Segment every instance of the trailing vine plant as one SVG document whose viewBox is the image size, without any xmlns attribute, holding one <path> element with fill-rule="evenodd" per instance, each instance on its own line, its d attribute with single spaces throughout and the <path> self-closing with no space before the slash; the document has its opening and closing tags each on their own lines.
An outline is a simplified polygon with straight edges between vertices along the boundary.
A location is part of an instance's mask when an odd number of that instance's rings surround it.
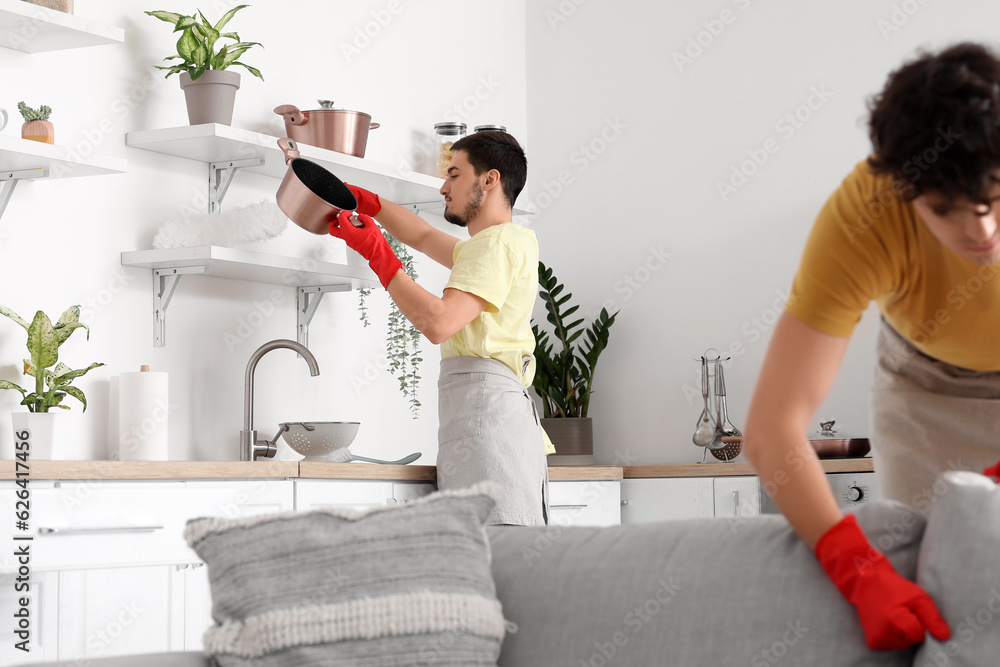
<svg viewBox="0 0 1000 667">
<path fill-rule="evenodd" d="M 399 310 L 395 303 L 390 301 L 391 308 L 388 319 L 388 329 L 386 341 L 386 351 L 388 362 L 388 370 L 398 379 L 401 393 L 408 399 L 411 414 L 414 419 L 418 418 L 421 405 L 417 395 L 421 377 L 418 372 L 420 364 L 423 360 L 420 354 L 420 332 Z M 415 281 L 418 277 L 413 262 L 413 258 L 407 247 L 382 229 L 383 234 L 393 251 L 402 263 L 408 276 Z M 359 294 L 359 315 L 364 327 L 371 325 L 368 315 L 367 300 L 371 293 L 371 289 L 360 289 Z"/>
</svg>

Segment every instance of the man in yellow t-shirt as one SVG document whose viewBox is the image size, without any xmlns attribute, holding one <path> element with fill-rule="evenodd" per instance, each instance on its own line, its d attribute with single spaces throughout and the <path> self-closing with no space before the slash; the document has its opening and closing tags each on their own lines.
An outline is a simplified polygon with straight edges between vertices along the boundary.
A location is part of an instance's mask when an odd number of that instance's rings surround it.
<svg viewBox="0 0 1000 667">
<path fill-rule="evenodd" d="M 553 449 L 540 425 L 529 390 L 535 370 L 533 334 L 529 323 L 538 283 L 538 246 L 533 232 L 511 222 L 514 203 L 526 180 L 526 158 L 518 142 L 506 132 L 482 131 L 456 141 L 441 193 L 445 199 L 445 220 L 468 229 L 471 238 L 463 241 L 436 229 L 410 211 L 361 188 L 349 186 L 359 203 L 357 210 L 363 228 L 352 225 L 346 212 L 329 230 L 363 255 L 403 314 L 432 342 L 441 345 L 442 357 L 439 385 L 439 449 L 437 459 L 438 489 L 462 488 L 487 479 L 499 482 L 502 493 L 487 522 L 491 524 L 545 525 L 548 515 L 548 476 L 545 455 Z M 370 216 L 374 216 L 393 237 L 452 270 L 441 298 L 430 293 L 409 278 Z"/>
<path fill-rule="evenodd" d="M 785 311 L 773 334 L 747 417 L 744 450 L 777 504 L 847 599 L 855 606 L 871 649 L 903 649 L 923 641 L 927 631 L 942 642 L 950 636 L 949 628 L 926 591 L 901 576 L 869 542 L 852 516 L 843 516 L 805 433 L 832 385 L 854 328 L 872 300 L 883 315 L 870 409 L 870 438 L 882 495 L 925 511 L 934 500 L 936 475 L 952 468 L 980 471 L 1000 457 L 1000 237 L 997 209 L 1000 192 L 1000 58 L 983 46 L 964 42 L 937 53 L 923 53 L 891 74 L 881 92 L 870 101 L 869 130 L 874 153 L 851 172 L 826 203 L 814 224 Z"/>
</svg>

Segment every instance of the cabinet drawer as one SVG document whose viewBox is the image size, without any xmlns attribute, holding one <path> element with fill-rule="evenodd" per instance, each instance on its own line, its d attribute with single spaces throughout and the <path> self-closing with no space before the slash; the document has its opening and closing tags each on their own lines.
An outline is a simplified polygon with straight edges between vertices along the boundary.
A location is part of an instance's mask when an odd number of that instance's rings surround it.
<svg viewBox="0 0 1000 667">
<path fill-rule="evenodd" d="M 622 509 L 622 523 L 632 524 L 696 518 L 709 518 L 714 516 L 714 493 L 712 478 L 646 478 L 644 479 L 627 479 L 622 482 L 622 495 L 624 502 Z"/>
<path fill-rule="evenodd" d="M 393 501 L 393 482 L 361 480 L 296 480 L 295 485 L 295 509 L 301 511 L 329 507 L 363 509 L 375 506 L 385 506 Z"/>
<path fill-rule="evenodd" d="M 746 477 L 720 477 L 714 478 L 714 504 L 716 517 L 745 519 L 751 517 L 760 515 L 761 509 L 759 480 L 755 475 Z"/>
<path fill-rule="evenodd" d="M 37 571 L 86 568 L 119 565 L 137 565 L 199 562 L 198 556 L 184 543 L 183 532 L 188 519 L 204 516 L 238 517 L 292 509 L 292 491 L 290 481 L 253 481 L 239 482 L 35 482 L 31 484 L 29 530 L 17 532 L 21 536 L 31 536 L 31 569 Z M 0 489 L 0 516 L 9 518 L 12 525 L 17 499 L 13 483 L 5 483 Z M 13 561 L 1 560 L 0 571 L 12 571 Z M 3 533 L 12 533 L 13 525 Z"/>
<path fill-rule="evenodd" d="M 560 525 L 595 526 L 617 525 L 621 523 L 621 496 L 620 483 L 616 481 L 574 481 L 570 482 L 549 482 L 549 503 L 550 513 L 549 522 Z"/>
</svg>

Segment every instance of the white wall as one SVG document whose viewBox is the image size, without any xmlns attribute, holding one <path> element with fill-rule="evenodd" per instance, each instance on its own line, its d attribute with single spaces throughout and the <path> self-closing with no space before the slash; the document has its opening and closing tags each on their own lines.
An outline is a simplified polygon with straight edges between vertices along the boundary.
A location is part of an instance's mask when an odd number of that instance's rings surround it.
<svg viewBox="0 0 1000 667">
<path fill-rule="evenodd" d="M 153 348 L 150 271 L 120 267 L 121 251 L 149 248 L 159 225 L 205 207 L 207 165 L 124 146 L 126 132 L 188 124 L 177 76 L 166 80 L 150 67 L 174 51 L 170 26 L 141 13 L 155 8 L 190 13 L 200 6 L 213 21 L 236 2 L 76 0 L 76 15 L 124 28 L 126 44 L 31 55 L 0 48 L 0 106 L 15 114 L 18 100 L 52 106 L 57 144 L 128 158 L 128 173 L 120 175 L 21 183 L 0 223 L 0 302 L 29 319 L 39 308 L 54 318 L 71 304 L 82 304 L 92 337 L 76 334 L 62 347 L 62 359 L 75 368 L 97 360 L 108 364 L 78 381 L 90 401 L 87 413 L 78 417 L 80 458 L 105 455 L 109 377 L 147 365 L 170 374 L 170 454 L 172 459 L 237 460 L 239 431 L 242 427 L 244 370 L 251 352 L 271 338 L 295 338 L 294 292 L 291 288 L 193 276 L 181 280 L 167 314 L 167 348 Z M 233 125 L 282 136 L 282 125 L 272 108 L 287 102 L 311 110 L 317 98 L 334 99 L 339 107 L 367 111 L 383 126 L 370 135 L 367 157 L 386 164 L 430 165 L 437 156 L 421 154 L 435 122 L 461 119 L 470 125 L 501 123 L 518 136 L 526 136 L 524 13 L 522 2 L 397 1 L 260 0 L 238 14 L 229 26 L 246 40 L 264 43 L 242 59 L 264 72 L 264 83 L 244 72 Z M 352 452 L 391 459 L 416 451 L 425 452 L 419 463 L 433 463 L 436 450 L 438 349 L 425 344 L 420 419 L 412 420 L 394 377 L 375 370 L 382 363 L 388 299 L 381 291 L 370 298 L 373 327 L 361 327 L 354 294 L 328 294 L 311 325 L 310 342 L 322 374 L 311 379 L 303 362 L 287 351 L 275 351 L 261 361 L 256 374 L 256 427 L 269 438 L 282 420 L 358 420 L 363 423 Z M 343 258 L 344 246 L 335 239 L 321 240 L 291 225 L 280 238 L 250 246 L 257 250 L 293 255 L 320 252 Z M 0 323 L 0 378 L 20 382 L 25 332 L 7 319 Z M 222 206 L 226 210 L 274 196 L 278 180 L 241 172 Z M 254 304 L 268 302 L 277 288 L 279 304 L 240 345 L 227 344 L 225 334 L 238 335 L 241 320 L 257 321 Z M 0 443 L 12 440 L 6 413 L 20 409 L 15 391 L 0 392 Z M 426 288 L 441 293 L 447 274 L 425 259 L 416 265 Z M 14 119 L 2 133 L 18 136 L 20 123 Z M 367 29 L 373 35 L 366 45 L 357 33 Z M 283 446 L 278 458 L 299 458 Z M 345 53 L 344 45 L 360 46 L 360 52 Z M 442 227 L 466 234 L 437 218 Z M 80 404 L 67 398 L 77 416 Z"/>
<path fill-rule="evenodd" d="M 535 223 L 543 258 L 574 293 L 583 310 L 598 311 L 604 301 L 621 312 L 599 368 L 593 407 L 597 462 L 612 463 L 619 448 L 641 463 L 692 462 L 703 456 L 690 440 L 701 406 L 698 357 L 709 347 L 735 351 L 726 374 L 731 420 L 741 427 L 772 328 L 767 325 L 789 287 L 812 220 L 832 190 L 869 149 L 865 125 L 865 99 L 880 89 L 888 73 L 921 47 L 937 48 L 956 40 L 993 40 L 1000 6 L 985 1 L 927 2 L 923 0 L 819 3 L 716 0 L 712 2 L 547 0 L 526 3 L 531 195 L 543 209 Z M 833 416 L 845 432 L 867 434 L 867 395 L 873 368 L 877 310 L 867 312 L 851 343 L 839 379 L 817 417 Z M 724 200 L 716 186 L 771 138 L 773 152 L 744 184 Z M 811 99 L 814 108 L 799 128 L 777 124 L 787 114 L 795 114 L 816 90 L 829 91 Z M 678 66 L 674 55 L 690 48 L 690 61 Z M 593 158 L 581 152 L 589 144 Z"/>
</svg>

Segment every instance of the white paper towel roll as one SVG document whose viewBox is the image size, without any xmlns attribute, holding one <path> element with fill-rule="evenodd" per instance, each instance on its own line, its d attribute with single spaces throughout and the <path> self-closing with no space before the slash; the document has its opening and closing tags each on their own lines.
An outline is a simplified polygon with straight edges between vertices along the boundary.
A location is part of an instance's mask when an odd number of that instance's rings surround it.
<svg viewBox="0 0 1000 667">
<path fill-rule="evenodd" d="M 120 373 L 118 380 L 118 457 L 122 460 L 137 460 L 168 461 L 168 418 L 169 414 L 168 391 L 168 374 L 164 372 L 143 372 Z"/>
</svg>

